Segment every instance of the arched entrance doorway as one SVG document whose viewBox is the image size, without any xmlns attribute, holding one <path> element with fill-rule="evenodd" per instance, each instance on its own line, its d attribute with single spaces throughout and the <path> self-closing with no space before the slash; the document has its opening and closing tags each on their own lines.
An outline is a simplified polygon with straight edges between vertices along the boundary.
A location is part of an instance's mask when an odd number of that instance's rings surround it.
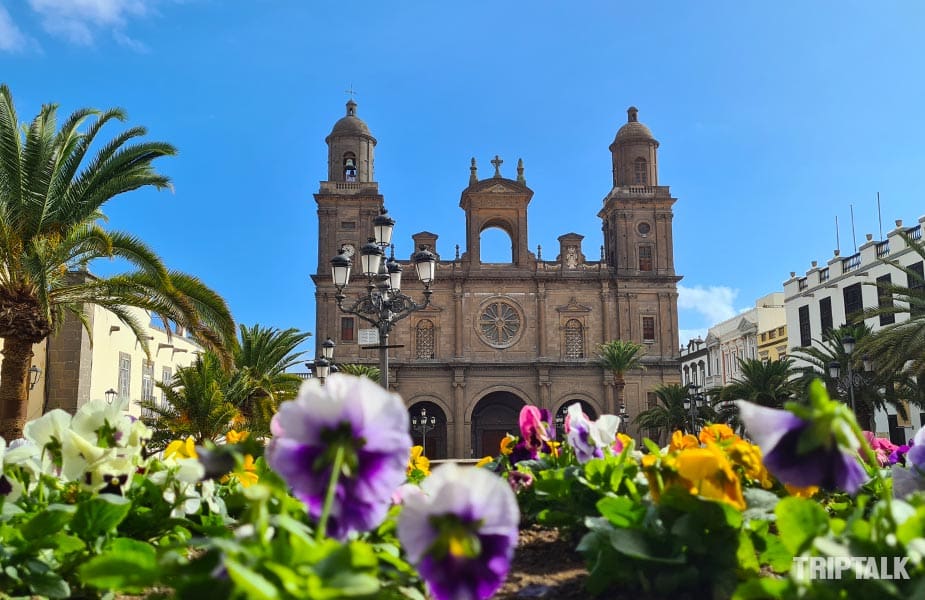
<svg viewBox="0 0 925 600">
<path fill-rule="evenodd" d="M 471 427 L 471 435 L 473 456 L 478 457 L 489 455 L 496 456 L 499 452 L 500 442 L 509 433 L 519 436 L 519 413 L 525 402 L 514 393 L 505 391 L 498 391 L 487 394 L 479 401 L 472 412 Z"/>
<path fill-rule="evenodd" d="M 564 427 L 565 417 L 568 411 L 569 406 L 576 403 L 580 403 L 583 413 L 593 420 L 596 420 L 598 416 L 596 410 L 586 401 L 579 399 L 570 399 L 563 403 L 558 410 L 555 417 L 555 422 L 557 438 L 560 441 L 564 439 L 565 433 Z"/>
<path fill-rule="evenodd" d="M 447 421 L 444 411 L 435 403 L 428 401 L 421 401 L 413 404 L 409 409 L 409 415 L 413 445 L 421 445 L 424 449 L 424 455 L 431 459 L 447 459 Z"/>
</svg>

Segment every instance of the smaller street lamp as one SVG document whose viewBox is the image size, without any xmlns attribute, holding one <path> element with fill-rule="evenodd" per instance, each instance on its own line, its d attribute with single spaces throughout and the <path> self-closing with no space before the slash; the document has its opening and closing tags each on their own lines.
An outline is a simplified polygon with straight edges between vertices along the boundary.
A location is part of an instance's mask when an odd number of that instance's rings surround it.
<svg viewBox="0 0 925 600">
<path fill-rule="evenodd" d="M 42 370 L 38 367 L 36 365 L 32 365 L 29 369 L 29 377 L 30 385 L 29 389 L 32 390 L 37 383 L 40 374 Z"/>
<path fill-rule="evenodd" d="M 326 379 L 334 368 L 334 351 L 336 344 L 329 336 L 320 346 L 321 352 L 321 356 L 313 361 L 309 361 L 304 363 L 319 381 L 323 386 Z"/>
<path fill-rule="evenodd" d="M 697 416 L 698 408 L 704 404 L 705 399 L 703 394 L 699 392 L 702 387 L 693 383 L 690 387 L 691 394 L 685 400 L 686 408 L 689 408 L 690 412 L 691 433 L 697 436 Z"/>
<path fill-rule="evenodd" d="M 114 389 L 111 388 L 105 392 L 105 398 L 108 404 L 111 406 L 118 395 L 118 392 Z"/>
<path fill-rule="evenodd" d="M 426 407 L 422 407 L 420 413 L 420 418 L 413 416 L 412 419 L 412 427 L 413 431 L 420 433 L 422 437 L 422 455 L 426 456 L 426 434 L 436 428 L 436 419 L 434 416 L 430 416 L 429 421 L 428 420 Z"/>
<path fill-rule="evenodd" d="M 620 419 L 620 423 L 618 428 L 618 432 L 626 434 L 628 430 L 629 413 L 627 412 L 625 402 L 621 406 L 619 414 Z"/>
</svg>

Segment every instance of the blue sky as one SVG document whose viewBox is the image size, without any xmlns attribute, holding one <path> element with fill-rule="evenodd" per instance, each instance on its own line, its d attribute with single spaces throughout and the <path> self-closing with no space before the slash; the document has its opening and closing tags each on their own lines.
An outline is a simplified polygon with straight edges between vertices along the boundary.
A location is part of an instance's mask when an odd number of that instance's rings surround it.
<svg viewBox="0 0 925 600">
<path fill-rule="evenodd" d="M 146 125 L 152 138 L 172 142 L 181 153 L 158 164 L 173 180 L 174 192 L 141 191 L 116 199 L 106 207 L 111 227 L 133 232 L 151 244 L 172 267 L 198 275 L 227 299 L 238 321 L 314 331 L 313 289 L 309 276 L 317 261 L 314 193 L 326 173 L 325 135 L 343 113 L 347 87 L 357 90 L 358 112 L 377 138 L 376 176 L 396 225 L 397 254 L 411 253 L 411 234 L 425 229 L 439 234 L 440 253 L 450 258 L 455 244 L 464 245 L 464 215 L 457 202 L 468 179 L 469 157 L 477 157 L 484 178 L 496 153 L 504 159 L 503 173 L 512 178 L 517 158 L 524 158 L 528 185 L 535 191 L 529 214 L 529 244 L 554 259 L 558 235 L 573 231 L 584 235 L 585 254 L 594 259 L 602 240 L 597 212 L 611 184 L 609 145 L 632 104 L 660 142 L 660 182 L 676 195 L 674 227 L 682 340 L 751 305 L 759 296 L 782 289 L 783 280 L 833 256 L 838 216 L 842 255 L 853 253 L 850 213 L 853 204 L 856 238 L 879 234 L 876 195 L 880 191 L 884 234 L 901 218 L 908 226 L 924 213 L 925 4 L 913 2 L 473 2 L 334 2 L 182 0 L 0 0 L 0 78 L 11 87 L 22 120 L 30 119 L 44 102 L 58 102 L 64 114 L 83 106 L 126 108 L 132 125 Z"/>
</svg>

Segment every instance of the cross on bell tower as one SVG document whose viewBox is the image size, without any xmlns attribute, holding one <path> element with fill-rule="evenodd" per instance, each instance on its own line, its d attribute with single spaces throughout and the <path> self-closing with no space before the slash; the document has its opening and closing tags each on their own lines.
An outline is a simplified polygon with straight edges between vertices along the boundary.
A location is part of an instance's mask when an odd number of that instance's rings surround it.
<svg viewBox="0 0 925 600">
<path fill-rule="evenodd" d="M 495 168 L 494 178 L 501 178 L 500 170 L 500 166 L 504 161 L 497 155 L 490 162 Z"/>
</svg>

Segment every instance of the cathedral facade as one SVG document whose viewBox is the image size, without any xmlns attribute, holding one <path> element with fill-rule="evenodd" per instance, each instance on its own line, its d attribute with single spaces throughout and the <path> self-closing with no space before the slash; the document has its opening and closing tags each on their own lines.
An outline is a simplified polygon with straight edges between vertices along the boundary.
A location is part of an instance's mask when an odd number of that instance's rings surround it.
<svg viewBox="0 0 925 600">
<path fill-rule="evenodd" d="M 490 177 L 479 179 L 474 158 L 468 187 L 462 190 L 459 205 L 465 216 L 466 245 L 462 252 L 438 247 L 436 234 L 424 231 L 413 235 L 416 248 L 425 246 L 440 257 L 430 305 L 397 322 L 390 335 L 389 387 L 403 397 L 411 415 L 417 416 L 424 407 L 435 426 L 424 434 L 413 434 L 431 458 L 469 458 L 498 453 L 498 444 L 507 432 L 518 433 L 518 413 L 525 403 L 548 409 L 561 420 L 566 406 L 579 401 L 590 416 L 608 413 L 628 415 L 630 420 L 655 402 L 652 390 L 659 385 L 680 382 L 676 275 L 673 262 L 672 198 L 668 187 L 659 185 L 656 139 L 631 107 L 611 146 L 614 185 L 604 198 L 599 212 L 605 244 L 600 248 L 584 248 L 582 234 L 561 234 L 556 260 L 542 260 L 528 248 L 528 208 L 534 192 L 526 186 L 521 163 L 515 179 L 503 178 L 497 156 Z M 315 195 L 319 225 L 317 269 L 312 277 L 316 287 L 316 341 L 332 338 L 337 344 L 335 362 L 378 365 L 379 352 L 365 341 L 363 320 L 338 310 L 329 260 L 343 250 L 354 259 L 353 281 L 345 290 L 349 300 L 366 293 L 357 250 L 373 235 L 373 221 L 385 203 L 374 176 L 375 137 L 356 113 L 357 106 L 352 100 L 325 140 L 329 148 L 327 177 Z M 626 373 L 622 407 L 617 405 L 613 374 L 597 364 L 597 346 L 613 339 L 632 340 L 644 346 L 643 369 Z M 503 229 L 512 241 L 511 263 L 481 263 L 480 233 L 491 227 Z M 419 298 L 422 287 L 415 279 L 410 261 L 398 260 L 406 269 L 409 294 Z M 632 422 L 626 432 L 640 437 Z"/>
</svg>

